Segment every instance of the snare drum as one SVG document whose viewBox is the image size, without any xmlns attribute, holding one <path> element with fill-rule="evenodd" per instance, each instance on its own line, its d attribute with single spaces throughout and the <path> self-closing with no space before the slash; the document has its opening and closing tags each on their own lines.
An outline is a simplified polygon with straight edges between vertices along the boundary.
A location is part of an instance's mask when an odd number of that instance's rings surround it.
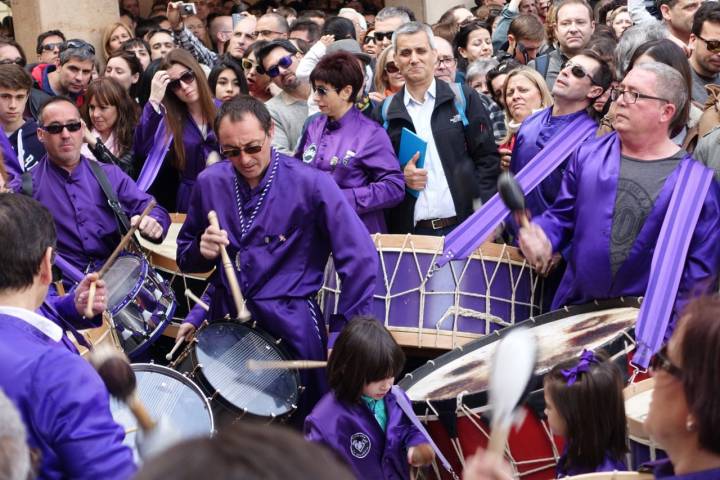
<svg viewBox="0 0 720 480">
<path fill-rule="evenodd" d="M 453 261 L 434 272 L 434 263 L 443 252 L 444 238 L 410 235 L 378 235 L 373 236 L 379 257 L 379 267 L 373 305 L 373 316 L 382 320 L 399 344 L 405 347 L 449 350 L 496 330 L 506 327 L 540 313 L 542 301 L 542 282 L 516 248 L 506 245 L 485 243 L 467 259 Z M 320 301 L 326 320 L 337 311 L 341 286 L 332 263 L 328 263 Z"/>
<path fill-rule="evenodd" d="M 666 453 L 657 447 L 644 428 L 644 422 L 648 414 L 654 386 L 654 378 L 649 379 L 630 385 L 624 389 L 625 408 L 627 420 L 630 451 L 630 460 L 628 464 L 634 469 L 639 469 L 642 464 L 660 459 L 667 458 Z"/>
<path fill-rule="evenodd" d="M 176 263 L 177 245 L 177 237 L 186 217 L 185 214 L 176 213 L 170 215 L 172 222 L 162 243 L 153 243 L 139 236 L 140 245 L 147 251 L 147 258 L 153 267 L 165 273 L 177 299 L 177 307 L 175 315 L 183 319 L 193 306 L 185 296 L 184 292 L 187 288 L 200 297 L 207 286 L 207 280 L 212 272 L 189 274 L 182 273 Z"/>
<path fill-rule="evenodd" d="M 192 381 L 176 371 L 166 367 L 152 364 L 131 364 L 137 379 L 137 396 L 146 407 L 151 417 L 156 421 L 165 416 L 174 431 L 181 440 L 212 435 L 215 429 L 213 414 L 208 401 L 198 386 Z M 140 464 L 140 459 L 136 446 L 136 433 L 139 428 L 135 418 L 125 403 L 111 397 L 110 406 L 112 415 L 115 421 L 125 429 L 125 438 L 123 443 L 133 450 L 136 463 Z"/>
<path fill-rule="evenodd" d="M 626 362 L 626 356 L 634 347 L 632 332 L 640 308 L 636 299 L 623 299 L 571 307 L 534 318 L 518 324 L 532 328 L 538 342 L 538 358 L 534 377 L 530 385 L 532 392 L 524 408 L 525 418 L 520 427 L 510 432 L 506 454 L 518 476 L 523 479 L 541 479 L 554 478 L 556 463 L 562 451 L 560 440 L 551 434 L 543 413 L 542 377 L 555 365 L 564 360 L 578 357 L 584 348 L 592 350 L 603 349 L 615 360 Z M 515 326 L 475 341 L 440 356 L 407 376 L 399 383 L 413 403 L 413 407 L 419 418 L 427 424 L 430 434 L 459 474 L 465 457 L 474 453 L 478 447 L 487 448 L 490 430 L 484 414 L 488 411 L 488 382 L 491 364 L 497 341 Z"/>
<path fill-rule="evenodd" d="M 108 291 L 108 306 L 122 347 L 131 359 L 136 358 L 146 350 L 158 337 L 170 322 L 176 306 L 175 297 L 169 286 L 160 275 L 152 269 L 144 258 L 133 254 L 125 254 L 117 258 L 103 278 L 106 283 Z"/>
<path fill-rule="evenodd" d="M 117 350 L 122 351 L 122 348 L 116 334 L 115 330 L 111 328 L 110 320 L 106 311 L 103 315 L 102 326 L 95 328 L 79 330 L 78 333 L 82 335 L 87 344 L 94 348 L 100 345 L 108 345 Z M 81 356 L 87 357 L 90 351 L 76 340 L 71 332 L 67 332 L 69 338 L 77 348 Z"/>
<path fill-rule="evenodd" d="M 247 360 L 290 360 L 290 356 L 284 351 L 276 340 L 264 332 L 249 325 L 232 322 L 215 322 L 204 326 L 196 332 L 194 343 L 189 347 L 193 369 L 191 374 L 208 395 L 216 406 L 216 418 L 232 421 L 247 415 L 273 420 L 287 420 L 297 408 L 300 386 L 298 370 L 278 369 L 250 371 L 247 367 Z"/>
</svg>

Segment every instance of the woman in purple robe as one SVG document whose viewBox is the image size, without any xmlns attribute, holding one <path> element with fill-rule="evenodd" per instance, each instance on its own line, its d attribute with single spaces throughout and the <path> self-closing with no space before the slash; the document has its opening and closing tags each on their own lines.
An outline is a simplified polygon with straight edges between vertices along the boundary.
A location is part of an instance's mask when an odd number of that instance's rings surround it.
<svg viewBox="0 0 720 480">
<path fill-rule="evenodd" d="M 720 300 L 716 297 L 706 297 L 694 300 L 688 304 L 670 341 L 655 356 L 651 364 L 651 369 L 655 382 L 645 428 L 652 438 L 668 455 L 669 459 L 656 465 L 654 478 L 663 479 L 691 480 L 720 479 L 720 367 Z"/>
<path fill-rule="evenodd" d="M 544 383 L 545 412 L 549 426 L 553 433 L 565 438 L 565 449 L 557 464 L 557 478 L 603 471 L 628 470 L 623 458 L 627 451 L 626 440 L 627 429 L 623 395 L 623 382 L 621 370 L 604 354 L 585 350 L 579 359 L 572 359 L 555 366 L 545 378 Z"/>
<path fill-rule="evenodd" d="M 171 212 L 187 212 L 190 194 L 197 177 L 207 164 L 219 160 L 217 140 L 212 125 L 216 112 L 216 106 L 203 70 L 188 51 L 175 48 L 162 61 L 159 69 L 153 77 L 149 101 L 145 106 L 136 132 L 134 145 L 137 156 L 145 161 L 137 185 L 153 194 L 160 204 Z"/>
<path fill-rule="evenodd" d="M 404 179 L 388 135 L 380 125 L 367 117 L 355 106 L 356 97 L 363 92 L 364 75 L 360 60 L 348 52 L 341 51 L 323 57 L 310 75 L 316 101 L 321 113 L 310 117 L 306 122 L 295 156 L 303 162 L 328 173 L 332 176 L 353 208 L 358 214 L 370 233 L 387 233 L 383 210 L 398 205 L 404 198 Z"/>
</svg>

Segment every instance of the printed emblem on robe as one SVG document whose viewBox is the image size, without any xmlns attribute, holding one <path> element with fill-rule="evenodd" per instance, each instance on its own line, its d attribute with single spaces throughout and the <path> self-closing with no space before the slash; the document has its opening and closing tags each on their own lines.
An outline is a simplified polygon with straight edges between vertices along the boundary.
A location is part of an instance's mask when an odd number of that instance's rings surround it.
<svg viewBox="0 0 720 480">
<path fill-rule="evenodd" d="M 350 442 L 350 446 L 351 454 L 355 457 L 360 459 L 365 458 L 369 454 L 371 446 L 371 442 L 369 438 L 366 434 L 362 433 L 356 433 L 351 436 Z"/>
<path fill-rule="evenodd" d="M 343 158 L 342 162 L 344 166 L 347 166 L 350 161 L 356 156 L 356 152 L 352 150 L 347 150 L 344 157 Z"/>
<path fill-rule="evenodd" d="M 315 144 L 312 144 L 306 148 L 303 153 L 303 162 L 306 163 L 310 163 L 313 161 L 317 151 L 317 148 Z"/>
</svg>

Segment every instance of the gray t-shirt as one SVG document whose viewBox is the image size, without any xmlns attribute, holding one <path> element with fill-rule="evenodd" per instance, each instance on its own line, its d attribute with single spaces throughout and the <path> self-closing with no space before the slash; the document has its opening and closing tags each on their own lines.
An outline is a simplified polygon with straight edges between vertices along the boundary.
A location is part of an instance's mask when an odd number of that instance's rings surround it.
<svg viewBox="0 0 720 480">
<path fill-rule="evenodd" d="M 627 257 L 668 176 L 676 167 L 681 159 L 687 154 L 682 149 L 670 157 L 651 161 L 645 160 L 639 160 L 624 156 L 621 157 L 621 165 L 613 216 L 612 231 L 610 245 L 610 256 L 613 275 L 615 275 Z"/>
<path fill-rule="evenodd" d="M 692 80 L 692 93 L 691 97 L 694 102 L 704 105 L 708 97 L 708 95 L 705 89 L 705 85 L 718 83 L 720 75 L 716 75 L 711 78 L 702 77 L 696 73 L 694 69 L 690 68 Z"/>
</svg>

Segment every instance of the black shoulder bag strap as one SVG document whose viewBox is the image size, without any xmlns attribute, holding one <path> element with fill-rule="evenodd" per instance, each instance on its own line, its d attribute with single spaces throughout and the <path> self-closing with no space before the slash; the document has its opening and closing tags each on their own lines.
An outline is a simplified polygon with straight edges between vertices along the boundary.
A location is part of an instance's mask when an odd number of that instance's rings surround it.
<svg viewBox="0 0 720 480">
<path fill-rule="evenodd" d="M 33 197 L 33 183 L 32 174 L 28 171 L 21 174 L 21 190 L 22 194 L 29 197 Z"/>
<path fill-rule="evenodd" d="M 101 188 L 107 200 L 108 204 L 115 215 L 119 230 L 121 235 L 124 235 L 130 228 L 130 222 L 126 214 L 122 209 L 116 193 L 112 188 L 106 174 L 98 163 L 92 160 L 86 160 L 88 163 L 92 172 Z"/>
</svg>

